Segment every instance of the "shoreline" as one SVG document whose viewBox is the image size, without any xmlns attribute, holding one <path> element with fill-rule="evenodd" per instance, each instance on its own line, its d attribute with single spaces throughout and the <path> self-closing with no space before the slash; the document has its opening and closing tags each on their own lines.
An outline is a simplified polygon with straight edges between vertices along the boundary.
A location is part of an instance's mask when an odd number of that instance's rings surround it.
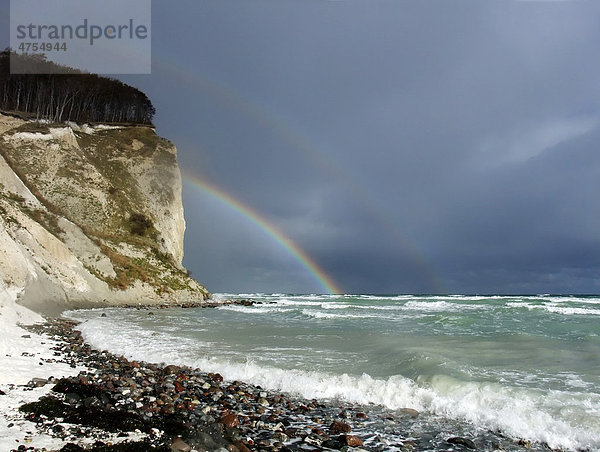
<svg viewBox="0 0 600 452">
<path fill-rule="evenodd" d="M 65 441 L 74 443 L 81 439 L 105 450 L 141 450 L 211 451 L 288 450 L 283 443 L 295 439 L 314 450 L 332 449 L 341 450 L 345 446 L 362 447 L 363 441 L 351 432 L 352 419 L 360 420 L 364 415 L 351 407 L 342 408 L 343 416 L 337 419 L 326 413 L 334 408 L 315 400 L 308 400 L 280 394 L 238 381 L 225 381 L 220 374 L 207 373 L 188 367 L 131 361 L 104 351 L 95 350 L 85 343 L 79 332 L 73 329 L 77 323 L 66 319 L 54 319 L 43 325 L 27 327 L 33 331 L 41 332 L 63 340 L 59 346 L 62 357 L 68 356 L 72 364 L 81 363 L 87 368 L 75 376 L 53 379 L 45 383 L 53 386 L 52 391 L 39 401 L 27 404 L 25 418 L 36 422 L 37 428 L 46 433 L 55 432 Z M 119 435 L 129 430 L 129 438 L 121 446 L 107 447 L 118 438 L 112 437 L 102 446 L 97 441 L 107 440 L 107 431 Z M 56 425 L 77 424 L 74 434 Z M 324 417 L 332 418 L 328 426 Z M 81 450 L 71 447 L 69 451 Z"/>
<path fill-rule="evenodd" d="M 420 422 L 420 413 L 409 409 L 391 411 L 380 407 L 365 407 L 334 401 L 307 400 L 297 396 L 270 391 L 238 381 L 225 381 L 220 374 L 210 374 L 189 367 L 131 361 L 104 351 L 95 350 L 84 342 L 73 321 L 62 318 L 48 320 L 45 324 L 26 327 L 34 334 L 52 338 L 54 360 L 78 371 L 66 376 L 45 381 L 35 380 L 25 387 L 29 393 L 44 397 L 43 402 L 28 406 L 31 412 L 20 416 L 36 423 L 21 428 L 32 433 L 14 446 L 15 450 L 31 450 L 36 434 L 56 438 L 56 444 L 79 443 L 96 446 L 90 450 L 228 451 L 349 450 L 492 450 L 497 447 L 506 450 L 550 450 L 543 445 L 501 436 L 466 435 L 461 432 L 438 432 L 437 448 L 431 449 L 434 434 L 426 432 L 420 436 L 413 433 Z M 394 444 L 383 444 L 372 429 L 373 424 L 402 432 Z M 131 306 L 138 309 L 160 309 L 160 306 Z M 78 451 L 82 448 L 61 449 L 54 446 L 55 450 Z M 120 419 L 117 424 L 105 420 L 111 418 Z M 112 445 L 123 441 L 122 446 Z"/>
</svg>

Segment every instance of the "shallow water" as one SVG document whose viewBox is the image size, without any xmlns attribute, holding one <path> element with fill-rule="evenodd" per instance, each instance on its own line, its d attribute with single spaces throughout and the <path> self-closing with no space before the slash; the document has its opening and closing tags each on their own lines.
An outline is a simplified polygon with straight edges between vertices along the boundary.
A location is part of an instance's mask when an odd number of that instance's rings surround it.
<svg viewBox="0 0 600 452">
<path fill-rule="evenodd" d="M 454 420 L 466 429 L 501 430 L 505 435 L 548 443 L 551 447 L 600 449 L 600 297 L 512 296 L 421 296 L 220 294 L 218 298 L 247 298 L 263 303 L 252 306 L 228 305 L 213 309 L 182 309 L 154 310 L 151 316 L 144 310 L 105 309 L 106 317 L 101 317 L 99 310 L 69 312 L 70 317 L 85 321 L 80 327 L 87 341 L 97 347 L 140 360 L 186 364 L 272 389 L 296 393 L 308 398 L 335 399 L 364 404 L 374 403 L 392 410 L 408 407 L 427 413 L 432 418 Z"/>
</svg>

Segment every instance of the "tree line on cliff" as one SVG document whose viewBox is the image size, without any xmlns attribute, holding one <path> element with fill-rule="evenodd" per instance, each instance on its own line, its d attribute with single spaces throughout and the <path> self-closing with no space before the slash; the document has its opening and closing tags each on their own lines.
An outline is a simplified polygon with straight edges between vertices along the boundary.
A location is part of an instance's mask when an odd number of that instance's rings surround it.
<svg viewBox="0 0 600 452">
<path fill-rule="evenodd" d="M 72 121 L 82 123 L 87 122 L 151 124 L 155 111 L 151 102 L 143 92 L 118 80 L 87 73 L 48 61 L 44 55 L 19 55 L 7 49 L 0 53 L 0 110 L 26 113 L 38 119 L 46 119 L 53 122 Z M 14 63 L 17 58 L 20 71 L 29 73 L 10 74 L 11 57 Z"/>
</svg>

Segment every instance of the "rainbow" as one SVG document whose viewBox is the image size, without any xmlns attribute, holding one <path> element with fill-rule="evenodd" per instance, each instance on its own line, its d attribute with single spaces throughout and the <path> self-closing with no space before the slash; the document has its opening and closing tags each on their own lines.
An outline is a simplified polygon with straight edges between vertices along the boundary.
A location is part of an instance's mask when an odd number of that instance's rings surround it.
<svg viewBox="0 0 600 452">
<path fill-rule="evenodd" d="M 334 280 L 304 251 L 289 238 L 275 225 L 249 206 L 244 204 L 219 187 L 193 174 L 186 170 L 182 170 L 183 182 L 189 184 L 234 210 L 242 215 L 265 232 L 282 247 L 287 251 L 308 271 L 324 290 L 330 294 L 343 294 L 344 292 Z"/>
<path fill-rule="evenodd" d="M 227 108 L 250 119 L 257 125 L 268 130 L 300 152 L 317 168 L 337 183 L 339 187 L 344 187 L 361 205 L 364 211 L 369 214 L 393 241 L 400 246 L 403 252 L 422 273 L 427 279 L 432 293 L 446 293 L 443 282 L 438 276 L 432 265 L 425 259 L 420 251 L 410 242 L 406 239 L 396 220 L 392 219 L 388 212 L 388 206 L 383 207 L 363 184 L 359 185 L 360 178 L 352 177 L 350 171 L 344 170 L 342 161 L 334 161 L 325 153 L 316 146 L 301 132 L 292 127 L 293 121 L 287 120 L 279 114 L 268 112 L 264 106 L 257 105 L 237 94 L 235 90 L 225 84 L 213 80 L 204 74 L 198 74 L 164 57 L 153 59 L 153 67 L 159 68 L 196 91 L 213 98 L 218 104 Z"/>
</svg>

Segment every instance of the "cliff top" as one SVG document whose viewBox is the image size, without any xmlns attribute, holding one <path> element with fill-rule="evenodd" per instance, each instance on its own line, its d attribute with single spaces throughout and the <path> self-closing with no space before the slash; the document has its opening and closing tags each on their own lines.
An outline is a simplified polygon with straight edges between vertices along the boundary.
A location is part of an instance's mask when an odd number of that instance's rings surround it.
<svg viewBox="0 0 600 452">
<path fill-rule="evenodd" d="M 23 115 L 27 119 L 47 119 L 53 122 L 72 121 L 78 122 L 107 123 L 151 124 L 155 110 L 149 98 L 141 91 L 118 80 L 87 73 L 48 61 L 44 55 L 22 55 L 14 53 L 7 49 L 0 53 L 0 110 Z M 11 60 L 18 60 L 19 67 L 30 67 L 30 74 L 10 74 Z"/>
</svg>

